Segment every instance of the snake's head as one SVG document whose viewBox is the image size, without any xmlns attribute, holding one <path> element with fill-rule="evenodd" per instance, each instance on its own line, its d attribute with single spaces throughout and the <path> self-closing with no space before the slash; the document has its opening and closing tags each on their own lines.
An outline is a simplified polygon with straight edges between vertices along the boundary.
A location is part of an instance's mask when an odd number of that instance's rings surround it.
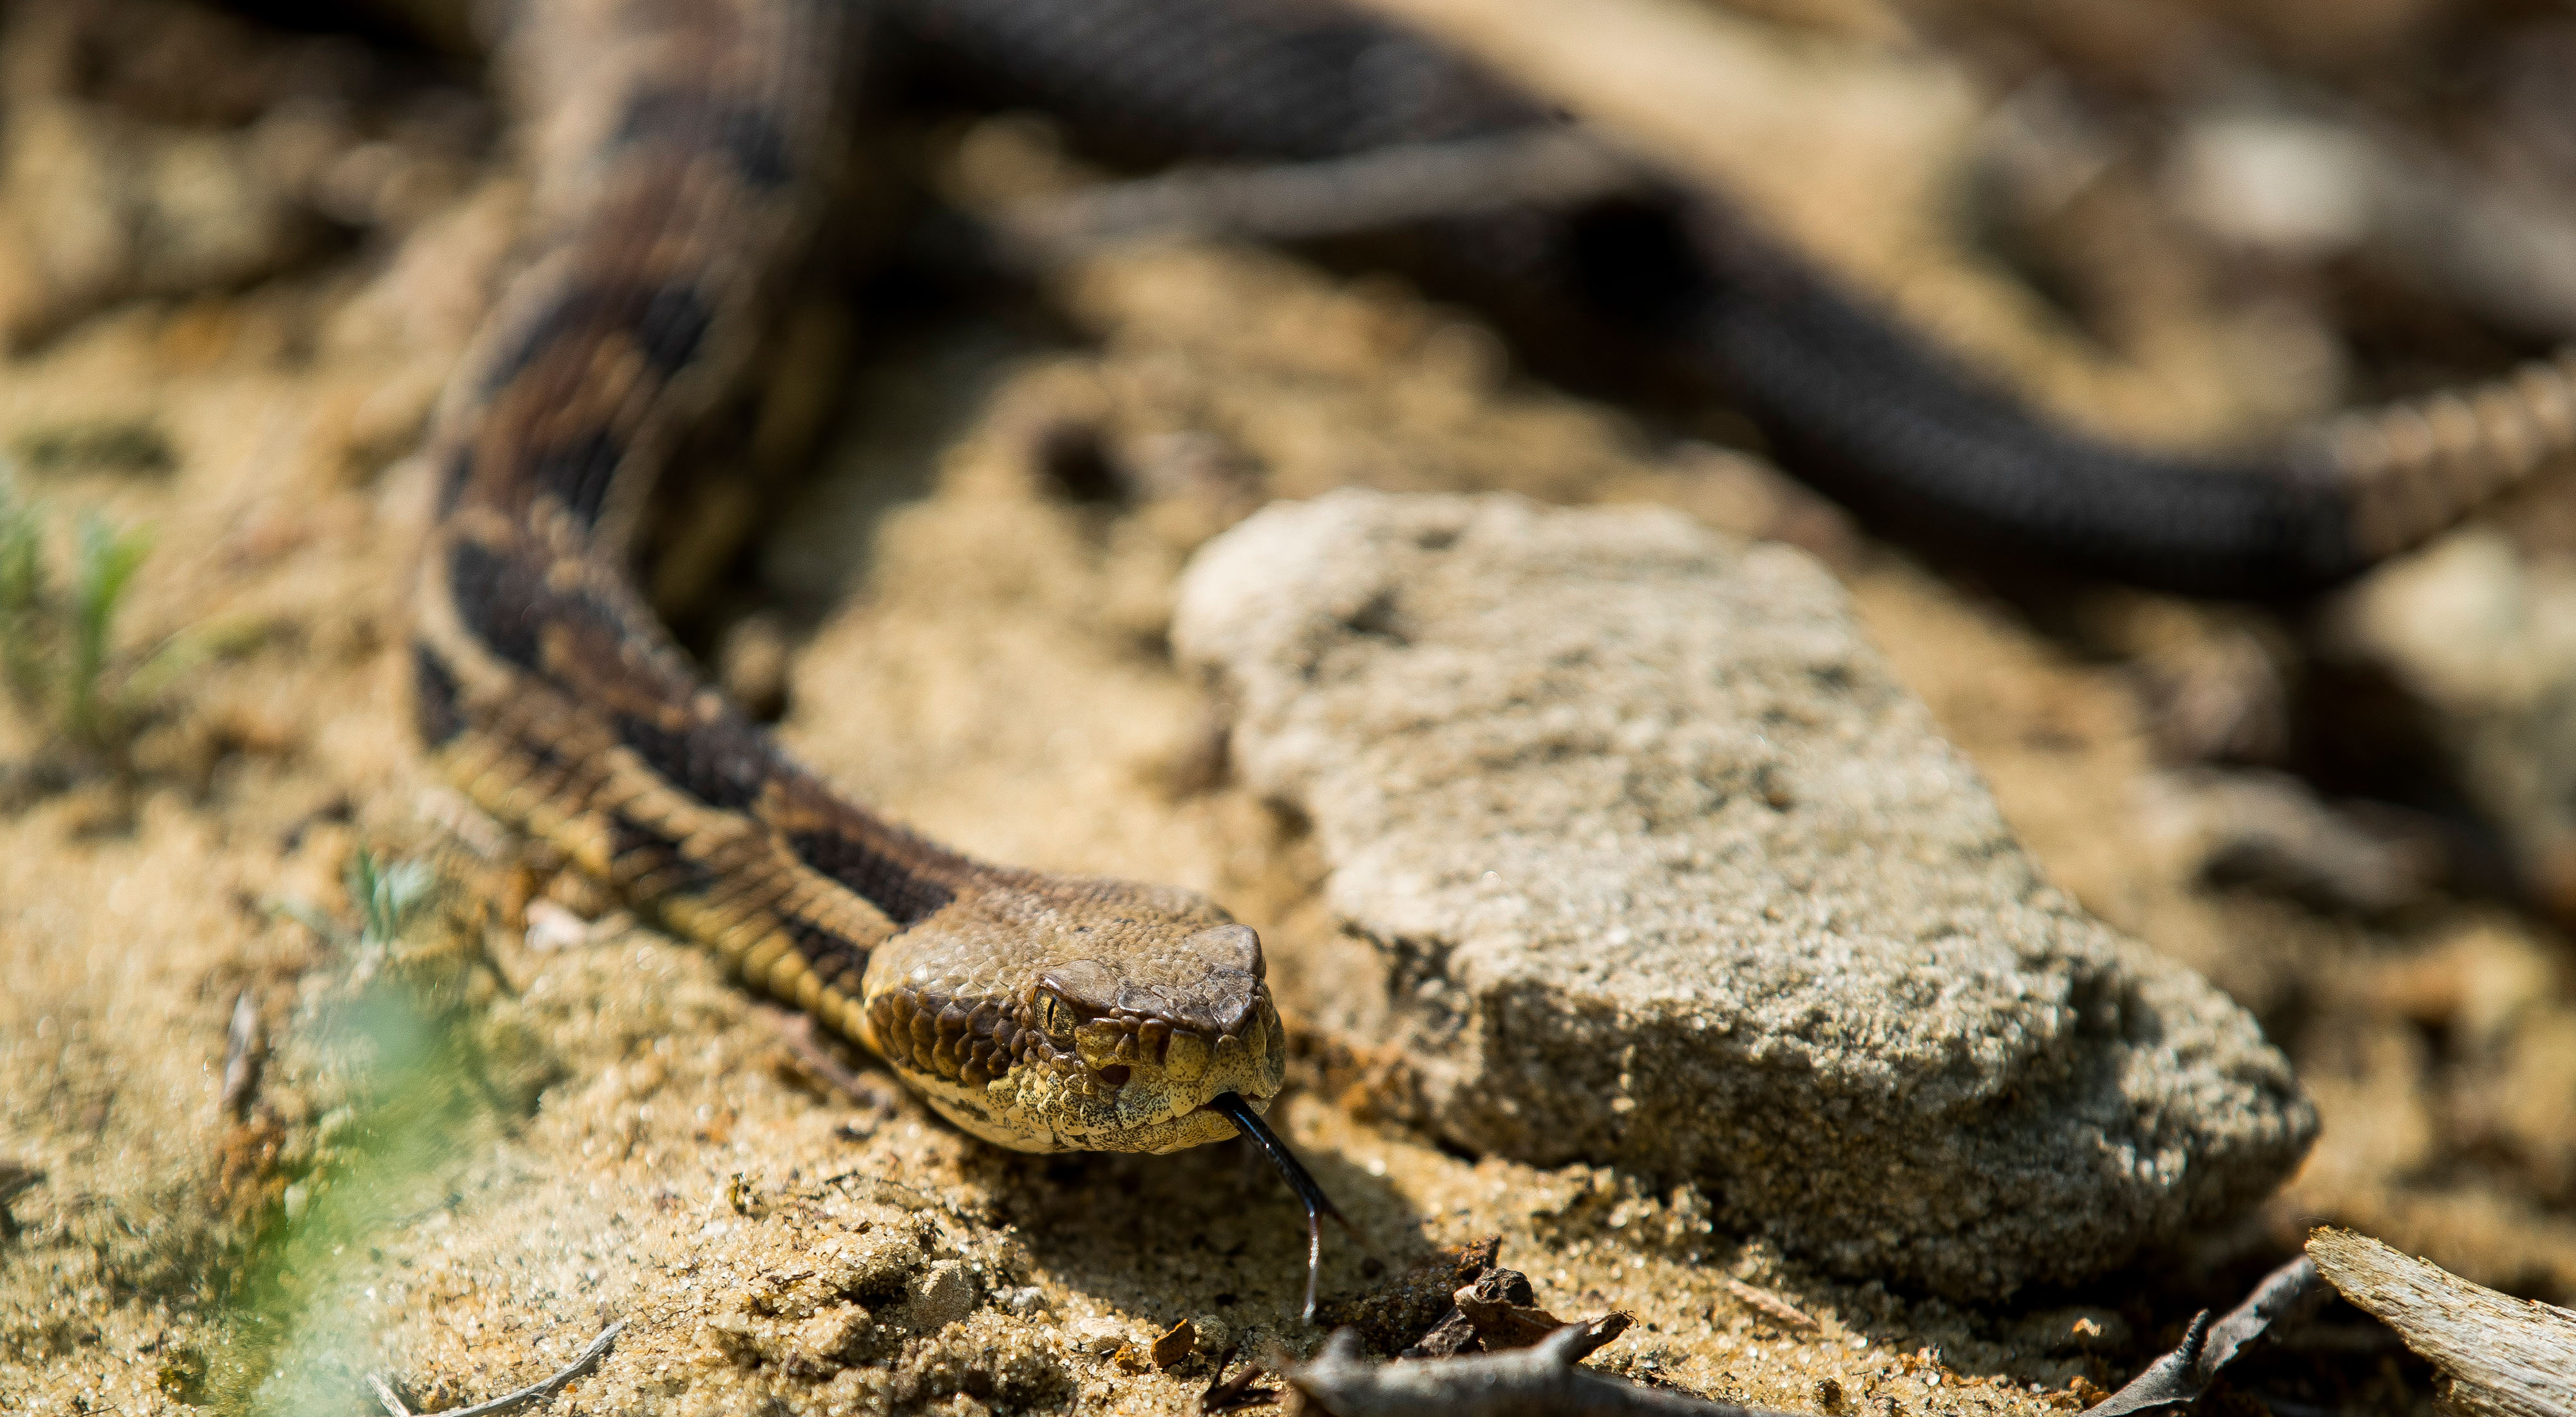
<svg viewBox="0 0 2576 1417">
<path fill-rule="evenodd" d="M 1036 905 L 1005 899 L 957 903 L 881 947 L 864 984 L 867 1043 L 944 1115 L 970 1133 L 1013 1149 L 1167 1152 L 1235 1136 L 1237 1125 L 1207 1105 L 1228 1092 L 1264 1109 L 1284 1085 L 1285 1034 L 1267 986 L 1258 935 L 1192 894 L 1155 888 L 1088 882 L 1070 901 L 1050 891 Z"/>
</svg>

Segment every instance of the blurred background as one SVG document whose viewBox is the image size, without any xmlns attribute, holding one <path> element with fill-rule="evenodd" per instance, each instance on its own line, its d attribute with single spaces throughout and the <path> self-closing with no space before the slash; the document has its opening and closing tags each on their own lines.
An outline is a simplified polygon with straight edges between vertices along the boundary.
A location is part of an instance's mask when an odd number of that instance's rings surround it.
<svg viewBox="0 0 2576 1417">
<path fill-rule="evenodd" d="M 2352 1226 L 2512 1294 L 2576 1302 L 2576 467 L 2545 474 L 2470 525 L 2331 594 L 2287 607 L 2206 604 L 1886 538 L 1786 475 L 1736 411 L 1422 287 L 1360 240 L 1295 251 L 1182 238 L 1113 245 L 1003 272 L 959 256 L 956 214 L 1000 221 L 1124 173 L 1035 113 L 950 102 L 872 105 L 823 249 L 749 409 L 667 487 L 645 551 L 656 606 L 733 693 L 908 820 L 1015 860 L 1143 859 L 1175 814 L 1238 812 L 1205 785 L 1204 731 L 1161 646 L 1171 575 L 1192 547 L 1264 502 L 1333 488 L 1509 489 L 1554 502 L 1654 502 L 1822 557 L 2055 881 L 2101 917 L 2206 972 L 2295 1059 L 2325 1121 L 2309 1164 L 2190 1282 L 2227 1290 L 2320 1220 Z M 18 0 L 0 24 L 0 589 L 13 697 L 0 716 L 0 895 L 65 943 L 13 991 L 71 999 L 110 977 L 215 1011 L 294 953 L 258 902 L 340 890 L 331 850 L 415 806 L 398 673 L 406 557 L 427 513 L 422 430 L 529 222 L 510 107 L 486 65 L 487 28 L 460 5 Z M 2333 409 L 2489 378 L 2576 338 L 2576 8 L 2540 0 L 1706 0 L 1691 40 L 1732 84 L 1673 87 L 1670 62 L 1551 71 L 1550 92 L 1658 157 L 1724 183 L 1759 221 L 1981 373 L 2070 424 L 2164 450 L 2256 448 Z M 10 1106 L 27 1128 L 103 1125 L 140 1064 L 42 1046 L 13 1021 Z M 978 587 L 1015 535 L 972 499 L 1015 478 L 1078 518 L 1079 570 Z M 2421 1410 L 2424 1372 L 2360 1338 L 2309 1356 L 2321 1410 Z M 1084 767 L 982 702 L 1113 684 L 1080 729 L 1115 750 Z M 1184 869 L 1294 917 L 1312 874 L 1201 862 Z M 1492 52 L 1547 50 L 1520 5 L 1494 6 Z M 233 1157 L 250 1209 L 284 1173 Z M 938 561 L 935 544 L 984 546 L 983 570 Z M 1032 665 L 1014 687 L 976 660 Z M 151 963 L 134 941 L 185 939 Z"/>
</svg>

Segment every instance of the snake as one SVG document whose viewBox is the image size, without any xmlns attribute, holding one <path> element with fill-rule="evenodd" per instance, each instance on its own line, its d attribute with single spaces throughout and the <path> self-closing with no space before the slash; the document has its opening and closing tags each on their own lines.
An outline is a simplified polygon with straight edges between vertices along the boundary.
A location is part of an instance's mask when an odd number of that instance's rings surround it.
<svg viewBox="0 0 2576 1417">
<path fill-rule="evenodd" d="M 839 159 L 846 11 L 823 0 L 570 0 L 526 17 L 548 29 L 535 53 L 570 57 L 533 185 L 549 225 L 448 385 L 432 440 L 438 508 L 416 592 L 415 719 L 436 767 L 479 805 L 530 832 L 726 961 L 735 974 L 873 1053 L 939 1112 L 967 1132 L 1014 1150 L 1170 1151 L 1237 1135 L 1218 1098 L 1264 1109 L 1283 1087 L 1287 1047 L 1256 932 L 1201 895 L 1172 887 L 1047 874 L 981 862 L 917 836 L 836 792 L 700 679 L 634 587 L 625 558 L 652 481 L 675 444 L 740 378 L 782 267 L 811 229 L 826 167 Z"/>
<path fill-rule="evenodd" d="M 1042 105 L 1121 160 L 1323 161 L 1397 144 L 1469 140 L 1561 123 L 1549 106 L 1424 37 L 1319 0 L 551 0 L 522 8 L 511 44 L 532 140 L 535 235 L 445 390 L 427 438 L 437 497 L 414 588 L 413 717 L 432 766 L 484 809 L 540 839 L 762 990 L 872 1054 L 957 1128 L 1008 1149 L 1166 1152 L 1250 1134 L 1308 1201 L 1310 1313 L 1319 1191 L 1261 1119 L 1285 1086 L 1288 1046 L 1256 931 L 1190 890 L 986 863 L 917 835 L 836 790 L 703 679 L 639 592 L 630 564 L 655 479 L 743 381 L 849 148 L 863 45 L 956 92 Z M 1610 201 L 1428 221 L 1422 244 L 1455 274 L 1559 308 L 1705 374 L 1764 427 L 1785 461 L 1854 504 L 2124 579 L 2206 593 L 2280 596 L 2328 586 L 2425 537 L 2576 445 L 2576 361 L 2538 362 L 2488 386 L 2346 416 L 2243 465 L 2145 455 L 2048 423 L 1819 273 L 1716 191 L 1676 180 Z"/>
</svg>

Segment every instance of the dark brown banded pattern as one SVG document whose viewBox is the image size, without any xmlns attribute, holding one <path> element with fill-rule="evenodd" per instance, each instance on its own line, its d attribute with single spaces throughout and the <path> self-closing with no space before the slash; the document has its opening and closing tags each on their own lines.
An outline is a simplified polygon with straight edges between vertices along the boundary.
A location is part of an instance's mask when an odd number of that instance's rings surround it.
<svg viewBox="0 0 2576 1417">
<path fill-rule="evenodd" d="M 955 891 L 928 873 L 908 869 L 883 851 L 843 830 L 790 831 L 786 838 L 790 850 L 803 863 L 861 896 L 886 914 L 898 927 L 907 928 L 931 916 L 954 900 Z"/>
<path fill-rule="evenodd" d="M 770 280 L 797 253 L 834 146 L 844 10 L 831 0 L 562 0 L 523 17 L 536 130 L 587 138 L 541 149 L 537 199 L 554 218 L 536 259 L 508 290 L 444 402 L 437 431 L 440 519 L 424 558 L 414 659 L 418 726 L 440 766 L 484 807 L 532 832 L 727 960 L 741 976 L 877 1052 L 961 1126 L 1011 1147 L 1167 1150 L 1235 1135 L 1235 1124 L 1204 1105 L 1227 1091 L 1264 1105 L 1281 1087 L 1283 1054 L 1252 933 L 1187 891 L 1016 871 L 972 861 L 869 814 L 788 758 L 758 726 L 700 681 L 626 578 L 625 555 L 641 503 L 676 439 L 711 412 L 744 367 Z"/>
<path fill-rule="evenodd" d="M 415 727 L 425 745 L 433 750 L 443 748 L 465 730 L 467 724 L 458 702 L 459 684 L 436 654 L 425 645 L 415 644 L 413 652 L 413 668 Z"/>
<path fill-rule="evenodd" d="M 637 89 L 627 100 L 613 143 L 617 146 L 675 142 L 711 145 L 723 151 L 737 175 L 749 186 L 766 191 L 783 190 L 797 177 L 790 158 L 791 144 L 775 118 L 754 99 L 718 96 L 697 88 L 648 86 Z"/>
<path fill-rule="evenodd" d="M 703 863 L 691 859 L 680 841 L 652 826 L 639 822 L 622 810 L 612 810 L 605 815 L 609 833 L 610 877 L 613 883 L 637 897 L 657 901 L 677 896 L 706 897 L 721 879 Z"/>
</svg>

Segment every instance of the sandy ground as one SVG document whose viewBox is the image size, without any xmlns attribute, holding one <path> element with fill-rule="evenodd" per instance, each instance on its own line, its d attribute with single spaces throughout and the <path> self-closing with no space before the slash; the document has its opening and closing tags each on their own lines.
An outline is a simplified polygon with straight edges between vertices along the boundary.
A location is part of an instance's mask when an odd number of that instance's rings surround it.
<svg viewBox="0 0 2576 1417">
<path fill-rule="evenodd" d="M 1034 865 L 1166 879 L 1208 891 L 1262 930 L 1304 1055 L 1285 1127 L 1376 1251 L 1327 1237 L 1330 1313 L 1401 1338 L 1391 1281 L 1445 1247 L 1493 1236 L 1560 1315 L 1629 1309 L 1641 1322 L 1596 1365 L 1722 1397 L 1822 1412 L 2067 1412 L 2139 1367 L 2200 1302 L 2226 1299 L 2319 1219 L 2352 1225 L 2486 1283 L 2567 1303 L 2576 1289 L 2576 1000 L 2561 940 L 2505 906 L 2431 897 L 2375 922 L 2202 881 L 2137 807 L 2159 760 L 2134 665 L 1857 539 L 1743 460 L 1528 382 L 1485 329 L 1382 278 L 1334 276 L 1270 253 L 1190 247 L 1101 258 L 1050 283 L 1072 338 L 984 310 L 885 333 L 825 395 L 839 429 L 819 466 L 756 518 L 752 546 L 703 605 L 785 607 L 710 643 L 749 683 L 764 636 L 788 645 L 784 732 L 816 764 L 892 814 L 968 849 Z M 63 559 L 83 509 L 154 535 L 117 635 L 136 649 L 189 630 L 223 646 L 161 697 L 112 772 L 73 766 L 40 711 L 0 712 L 0 1160 L 39 1170 L 0 1246 L 0 1407 L 31 1412 L 358 1411 L 373 1371 L 428 1409 L 483 1399 L 549 1372 L 608 1322 L 627 1323 L 613 1355 L 554 1411 L 1195 1410 L 1209 1354 L 1156 1369 L 1149 1342 L 1186 1318 L 1207 1350 L 1316 1341 L 1294 1318 L 1304 1240 L 1278 1183 L 1231 1147 L 1160 1158 L 1011 1156 L 960 1137 L 875 1073 L 862 1103 L 818 1083 L 768 1010 L 429 781 L 411 744 L 401 676 L 406 562 L 425 515 L 424 471 L 404 456 L 514 227 L 512 188 L 477 180 L 404 231 L 223 292 L 109 303 L 0 369 L 0 434 Z M 2097 914 L 2204 970 L 2264 1018 L 2318 1099 L 2326 1130 L 2305 1170 L 2241 1229 L 2093 1287 L 1978 1311 L 1825 1277 L 1708 1226 L 1696 1193 L 1450 1155 L 1373 1119 L 1363 1009 L 1333 995 L 1338 940 L 1313 895 L 1323 868 L 1299 823 L 1227 782 L 1212 708 L 1162 644 L 1173 578 L 1195 545 L 1263 500 L 1348 484 L 1669 502 L 1731 529 L 1787 533 L 1832 552 L 1879 642 L 1979 767 L 2049 873 Z M 2427 1411 L 2425 1375 L 2345 1314 L 2275 1360 L 2283 1390 L 2335 1411 Z M 366 939 L 341 882 L 359 851 L 427 864 L 442 885 L 392 939 Z M 1130 490 L 1105 504 L 1066 494 L 1066 429 L 1082 430 Z M 265 1040 L 258 1084 L 224 1106 L 227 1032 L 246 994 Z M 115 452 L 161 442 L 166 469 Z"/>
</svg>

